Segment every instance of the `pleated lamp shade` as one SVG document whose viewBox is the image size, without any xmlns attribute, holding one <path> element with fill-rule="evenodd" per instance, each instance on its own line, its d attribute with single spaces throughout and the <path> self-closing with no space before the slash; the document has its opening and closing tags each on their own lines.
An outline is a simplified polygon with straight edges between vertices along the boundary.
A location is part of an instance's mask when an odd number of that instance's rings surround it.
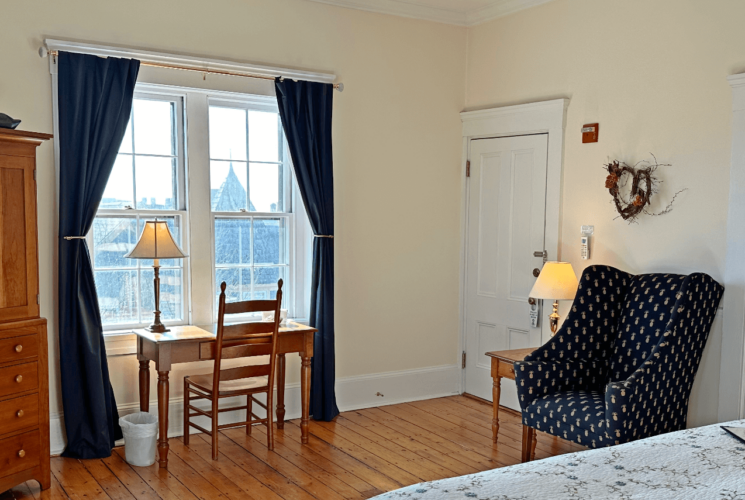
<svg viewBox="0 0 745 500">
<path fill-rule="evenodd" d="M 578 286 L 578 281 L 571 264 L 566 262 L 546 262 L 543 267 L 529 295 L 530 297 L 538 299 L 565 300 L 569 300 L 575 297 Z"/>
<path fill-rule="evenodd" d="M 136 246 L 124 257 L 136 259 L 164 259 L 183 258 L 187 257 L 177 244 L 174 239 L 168 227 L 167 221 L 159 220 L 155 220 L 146 222 Z"/>
</svg>

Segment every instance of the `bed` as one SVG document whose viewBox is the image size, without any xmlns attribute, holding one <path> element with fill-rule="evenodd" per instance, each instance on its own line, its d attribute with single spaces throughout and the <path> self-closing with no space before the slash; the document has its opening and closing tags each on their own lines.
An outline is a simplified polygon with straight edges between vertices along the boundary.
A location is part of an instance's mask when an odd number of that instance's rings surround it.
<svg viewBox="0 0 745 500">
<path fill-rule="evenodd" d="M 745 419 L 670 433 L 616 446 L 573 453 L 469 475 L 413 485 L 378 496 L 376 500 L 426 500 L 459 499 L 503 500 L 618 499 L 745 499 L 745 444 L 724 431 L 720 426 L 745 427 Z"/>
</svg>

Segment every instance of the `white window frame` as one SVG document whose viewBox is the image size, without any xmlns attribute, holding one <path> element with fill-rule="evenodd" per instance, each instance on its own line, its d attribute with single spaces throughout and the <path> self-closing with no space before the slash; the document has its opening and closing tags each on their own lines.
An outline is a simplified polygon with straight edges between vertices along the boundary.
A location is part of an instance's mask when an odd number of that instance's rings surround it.
<svg viewBox="0 0 745 500">
<path fill-rule="evenodd" d="M 180 225 L 179 229 L 181 238 L 180 245 L 187 255 L 189 254 L 190 241 L 189 228 L 190 227 L 187 192 L 188 172 L 185 151 L 186 128 L 185 119 L 185 93 L 177 91 L 169 91 L 163 88 L 154 89 L 147 85 L 138 84 L 135 88 L 134 99 L 144 99 L 171 102 L 175 104 L 175 115 L 176 119 L 175 128 L 177 166 L 176 167 L 176 198 L 177 206 L 175 210 L 133 209 L 99 209 L 95 216 L 134 217 L 140 220 L 152 219 L 156 217 L 180 217 Z M 188 324 L 190 319 L 190 264 L 189 259 L 184 259 L 182 263 L 182 303 L 181 319 L 175 320 L 163 320 L 164 325 L 181 325 Z M 103 324 L 104 334 L 112 333 L 119 333 L 123 330 L 129 330 L 146 327 L 152 323 L 153 319 L 147 312 L 141 311 L 141 322 L 135 323 Z M 95 274 L 95 249 L 92 230 L 86 236 L 87 243 L 90 250 L 92 266 Z M 138 290 L 138 308 L 140 306 Z M 137 200 L 133 200 L 136 207 Z"/>
</svg>

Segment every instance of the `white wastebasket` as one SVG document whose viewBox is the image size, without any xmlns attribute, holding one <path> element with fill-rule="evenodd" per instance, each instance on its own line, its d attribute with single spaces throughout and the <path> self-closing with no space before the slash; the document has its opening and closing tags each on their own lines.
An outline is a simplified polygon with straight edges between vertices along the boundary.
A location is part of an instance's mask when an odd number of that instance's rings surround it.
<svg viewBox="0 0 745 500">
<path fill-rule="evenodd" d="M 140 412 L 127 415 L 119 419 L 125 442 L 125 461 L 131 465 L 144 467 L 152 465 L 155 461 L 155 455 L 157 446 L 158 424 L 157 416 L 144 412 Z"/>
</svg>

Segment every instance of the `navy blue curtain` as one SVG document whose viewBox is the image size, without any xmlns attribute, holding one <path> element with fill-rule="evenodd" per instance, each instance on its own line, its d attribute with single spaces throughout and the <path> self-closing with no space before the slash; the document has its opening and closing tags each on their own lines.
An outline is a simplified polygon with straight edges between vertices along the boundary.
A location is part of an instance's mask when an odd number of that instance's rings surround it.
<svg viewBox="0 0 745 500">
<path fill-rule="evenodd" d="M 334 318 L 334 250 L 333 246 L 334 222 L 332 142 L 331 133 L 333 98 L 333 85 L 313 82 L 285 80 L 277 78 L 275 84 L 280 116 L 288 143 L 300 192 L 314 233 L 310 324 L 319 331 L 315 336 L 311 381 L 310 412 L 315 420 L 331 421 L 339 412 L 336 402 L 335 391 Z"/>
<path fill-rule="evenodd" d="M 59 149 L 60 153 L 59 192 L 59 334 L 61 385 L 67 443 L 63 456 L 84 459 L 109 457 L 116 440 L 122 437 L 115 400 L 110 381 L 103 337 L 103 330 L 90 256 L 85 239 L 64 240 L 64 236 L 85 236 L 90 230 L 118 152 L 131 112 L 134 88 L 139 68 L 139 61 L 60 52 L 58 58 Z"/>
</svg>

